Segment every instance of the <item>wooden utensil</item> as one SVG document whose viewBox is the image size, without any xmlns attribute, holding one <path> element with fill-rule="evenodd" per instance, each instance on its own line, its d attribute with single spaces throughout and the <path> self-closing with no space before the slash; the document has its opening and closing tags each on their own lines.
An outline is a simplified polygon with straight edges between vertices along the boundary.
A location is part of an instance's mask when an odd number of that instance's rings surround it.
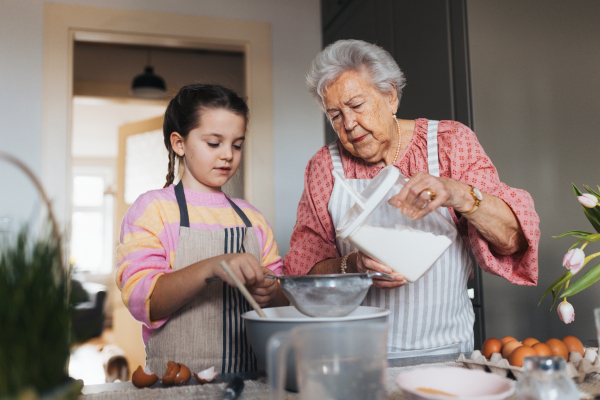
<svg viewBox="0 0 600 400">
<path fill-rule="evenodd" d="M 221 266 L 232 280 L 233 280 L 236 286 L 246 299 L 256 311 L 261 318 L 266 318 L 266 314 L 264 313 L 262 309 L 249 292 L 243 284 L 233 273 L 227 263 L 223 259 L 220 263 Z"/>
</svg>

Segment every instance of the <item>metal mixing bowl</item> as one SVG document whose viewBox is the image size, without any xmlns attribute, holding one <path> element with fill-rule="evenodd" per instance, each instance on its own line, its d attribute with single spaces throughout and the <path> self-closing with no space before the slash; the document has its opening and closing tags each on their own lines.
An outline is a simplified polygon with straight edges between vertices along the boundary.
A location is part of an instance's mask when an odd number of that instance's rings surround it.
<svg viewBox="0 0 600 400">
<path fill-rule="evenodd" d="M 248 338 L 251 347 L 257 359 L 259 370 L 266 370 L 267 348 L 268 340 L 273 334 L 290 330 L 298 326 L 304 326 L 313 324 L 340 323 L 347 325 L 348 329 L 360 329 L 364 324 L 373 323 L 386 323 L 391 311 L 381 308 L 360 306 L 345 317 L 316 318 L 303 315 L 294 307 L 288 306 L 285 307 L 275 307 L 263 309 L 268 318 L 261 318 L 255 310 L 246 312 L 241 316 L 244 320 Z M 287 371 L 286 388 L 293 391 L 297 391 L 295 364 L 295 358 L 292 352 L 287 359 Z"/>
<path fill-rule="evenodd" d="M 296 308 L 304 314 L 313 317 L 343 317 L 355 310 L 363 300 L 372 284 L 372 277 L 383 277 L 387 279 L 392 279 L 391 275 L 379 272 L 333 274 L 321 275 L 293 275 L 279 276 L 280 285 L 285 295 Z"/>
</svg>

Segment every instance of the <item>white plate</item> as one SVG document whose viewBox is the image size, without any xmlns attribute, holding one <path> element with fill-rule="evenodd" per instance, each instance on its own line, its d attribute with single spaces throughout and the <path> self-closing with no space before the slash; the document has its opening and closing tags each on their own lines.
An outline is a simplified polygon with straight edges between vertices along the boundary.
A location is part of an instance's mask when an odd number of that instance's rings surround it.
<svg viewBox="0 0 600 400">
<path fill-rule="evenodd" d="M 267 308 L 263 309 L 270 322 L 335 322 L 361 320 L 384 317 L 390 314 L 390 311 L 382 308 L 360 306 L 355 310 L 349 314 L 343 317 L 310 317 L 300 313 L 294 306 L 289 306 L 285 307 L 281 307 Z M 260 317 L 254 310 L 249 312 L 244 313 L 242 317 L 249 320 L 265 321 L 265 319 Z"/>
<path fill-rule="evenodd" d="M 401 373 L 396 378 L 396 382 L 403 391 L 412 394 L 414 399 L 446 399 L 459 398 L 463 400 L 502 400 L 512 395 L 515 390 L 515 383 L 511 380 L 498 375 L 482 371 L 456 367 L 440 368 L 436 367 L 420 368 Z M 416 390 L 418 388 L 426 388 L 441 391 L 456 396 L 452 397 L 438 394 L 428 393 Z"/>
</svg>

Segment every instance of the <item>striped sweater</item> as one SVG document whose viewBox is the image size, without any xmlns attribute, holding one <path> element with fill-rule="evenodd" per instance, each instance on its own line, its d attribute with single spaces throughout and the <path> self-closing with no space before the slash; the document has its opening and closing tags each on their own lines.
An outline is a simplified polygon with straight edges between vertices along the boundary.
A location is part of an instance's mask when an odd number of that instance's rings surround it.
<svg viewBox="0 0 600 400">
<path fill-rule="evenodd" d="M 117 250 L 117 267 L 116 282 L 122 294 L 122 299 L 134 318 L 143 323 L 143 338 L 145 344 L 153 330 L 161 326 L 168 320 L 168 316 L 156 321 L 150 321 L 149 312 L 149 301 L 157 279 L 160 275 L 172 272 L 178 245 L 180 222 L 180 215 L 173 184 L 166 188 L 147 192 L 139 197 L 129 209 L 121 223 L 120 244 Z M 235 227 L 245 227 L 244 223 L 231 206 L 223 193 L 204 193 L 184 188 L 188 208 L 190 229 L 213 230 Z M 271 227 L 259 211 L 243 200 L 232 199 L 247 216 L 255 231 L 262 249 L 262 265 L 274 271 L 277 276 L 281 274 L 282 263 Z"/>
</svg>

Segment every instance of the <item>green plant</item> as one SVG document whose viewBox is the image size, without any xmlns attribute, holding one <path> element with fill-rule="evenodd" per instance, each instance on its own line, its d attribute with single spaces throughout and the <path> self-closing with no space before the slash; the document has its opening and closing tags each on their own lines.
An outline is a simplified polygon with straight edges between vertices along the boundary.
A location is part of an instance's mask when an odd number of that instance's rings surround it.
<svg viewBox="0 0 600 400">
<path fill-rule="evenodd" d="M 82 385 L 81 381 L 69 382 L 67 369 L 71 342 L 71 317 L 73 308 L 69 301 L 69 296 L 71 281 L 71 268 L 63 261 L 62 250 L 62 239 L 48 200 L 38 180 L 29 169 L 13 157 L 0 153 L 0 158 L 8 161 L 20 168 L 32 179 L 48 208 L 48 221 L 37 238 L 33 238 L 27 226 L 21 229 L 15 240 L 11 241 L 7 240 L 0 244 L 0 319 L 2 326 L 0 330 L 0 398 L 16 397 L 25 393 L 30 399 L 33 393 L 46 394 L 63 385 L 69 386 L 72 393 L 62 393 L 57 397 L 66 398 L 76 396 Z"/>
<path fill-rule="evenodd" d="M 553 308 L 556 302 L 557 298 L 564 298 L 559 307 L 559 317 L 566 323 L 571 323 L 574 319 L 574 312 L 573 308 L 566 300 L 568 296 L 572 296 L 589 287 L 600 279 L 600 263 L 588 270 L 584 275 L 569 286 L 570 281 L 588 262 L 597 257 L 600 256 L 600 252 L 586 256 L 583 250 L 588 244 L 600 240 L 600 194 L 596 192 L 588 186 L 583 185 L 588 192 L 584 194 L 573 184 L 574 192 L 583 209 L 584 214 L 591 224 L 596 233 L 578 230 L 569 231 L 554 237 L 555 238 L 571 236 L 578 240 L 569 248 L 563 259 L 563 264 L 568 270 L 549 287 L 540 300 L 539 305 L 546 296 L 551 292 L 553 299 L 551 309 Z M 582 244 L 580 248 L 576 248 L 580 244 Z M 564 306 L 563 310 L 560 309 Z"/>
</svg>

